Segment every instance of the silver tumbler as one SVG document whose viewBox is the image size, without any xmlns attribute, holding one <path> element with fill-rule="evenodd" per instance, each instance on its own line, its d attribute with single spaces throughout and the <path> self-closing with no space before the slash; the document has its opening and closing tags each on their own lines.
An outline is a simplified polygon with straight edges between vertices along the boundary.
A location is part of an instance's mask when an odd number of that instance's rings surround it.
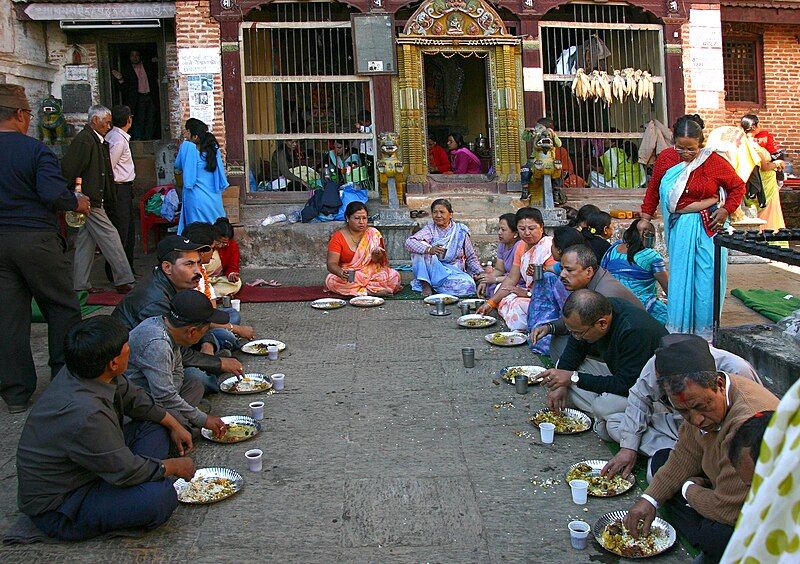
<svg viewBox="0 0 800 564">
<path fill-rule="evenodd" d="M 523 395 L 528 393 L 528 379 L 526 374 L 516 376 L 515 383 L 516 392 Z"/>
<path fill-rule="evenodd" d="M 475 363 L 475 355 L 474 357 L 475 352 L 473 348 L 462 348 L 462 357 L 463 363 L 465 367 L 470 368 L 474 367 Z"/>
<path fill-rule="evenodd" d="M 350 270 L 348 273 L 348 282 L 352 284 L 355 280 L 355 270 Z"/>
</svg>

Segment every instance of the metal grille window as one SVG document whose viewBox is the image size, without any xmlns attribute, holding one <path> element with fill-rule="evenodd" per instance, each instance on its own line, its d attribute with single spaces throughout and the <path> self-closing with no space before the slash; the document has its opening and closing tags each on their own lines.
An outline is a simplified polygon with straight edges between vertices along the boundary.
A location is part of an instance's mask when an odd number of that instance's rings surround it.
<svg viewBox="0 0 800 564">
<path fill-rule="evenodd" d="M 644 182 L 644 176 L 633 162 L 629 166 L 609 167 L 623 172 L 630 177 L 607 180 L 610 172 L 601 170 L 603 163 L 612 163 L 637 149 L 645 127 L 652 120 L 665 121 L 666 101 L 664 86 L 663 27 L 655 17 L 639 9 L 624 5 L 608 4 L 601 5 L 574 3 L 550 11 L 540 23 L 541 58 L 544 70 L 545 115 L 553 120 L 556 131 L 570 156 L 573 179 L 566 186 L 580 186 L 579 177 L 588 187 L 592 178 L 596 179 L 595 188 L 633 188 Z M 654 99 L 637 100 L 635 96 L 627 95 L 622 102 L 615 97 L 611 103 L 592 97 L 587 100 L 577 99 L 571 87 L 579 68 L 587 73 L 605 71 L 612 80 L 615 72 L 627 68 L 648 72 L 652 76 Z"/>
<path fill-rule="evenodd" d="M 761 46 L 759 38 L 753 37 L 723 38 L 723 61 L 725 96 L 726 102 L 730 103 L 761 104 L 762 100 L 761 92 L 762 88 L 761 84 L 762 68 Z"/>
<path fill-rule="evenodd" d="M 329 164 L 342 168 L 368 165 L 371 174 L 375 134 L 370 130 L 358 131 L 356 125 L 372 107 L 371 83 L 369 77 L 355 76 L 349 6 L 329 2 L 282 2 L 278 0 L 251 14 L 253 21 L 242 23 L 241 30 L 245 133 L 251 190 L 274 192 L 304 192 L 313 187 L 322 169 Z"/>
</svg>

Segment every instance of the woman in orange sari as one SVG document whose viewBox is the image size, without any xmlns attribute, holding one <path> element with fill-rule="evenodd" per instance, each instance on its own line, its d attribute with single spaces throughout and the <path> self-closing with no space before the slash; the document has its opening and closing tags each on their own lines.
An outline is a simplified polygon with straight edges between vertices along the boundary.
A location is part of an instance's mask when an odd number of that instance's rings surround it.
<svg viewBox="0 0 800 564">
<path fill-rule="evenodd" d="M 381 233 L 373 227 L 368 227 L 368 216 L 365 204 L 355 201 L 347 205 L 345 212 L 345 226 L 333 234 L 328 246 L 327 267 L 329 274 L 324 282 L 327 289 L 340 295 L 353 296 L 375 295 L 386 296 L 399 292 L 402 287 L 399 274 L 396 270 L 389 268 L 384 242 Z M 348 282 L 350 271 L 354 271 L 354 282 Z"/>
</svg>

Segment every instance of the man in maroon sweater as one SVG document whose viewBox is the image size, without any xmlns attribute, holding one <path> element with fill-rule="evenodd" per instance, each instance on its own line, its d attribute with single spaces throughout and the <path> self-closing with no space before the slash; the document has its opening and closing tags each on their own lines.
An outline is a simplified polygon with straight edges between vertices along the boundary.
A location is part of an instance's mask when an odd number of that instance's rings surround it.
<svg viewBox="0 0 800 564">
<path fill-rule="evenodd" d="M 696 547 L 700 549 L 702 562 L 717 562 L 724 551 L 749 489 L 749 483 L 745 482 L 729 458 L 729 445 L 740 426 L 759 412 L 774 410 L 779 402 L 778 398 L 758 383 L 742 377 L 717 371 L 714 359 L 707 347 L 693 340 L 685 340 L 657 350 L 655 364 L 658 380 L 674 409 L 684 417 L 678 440 L 666 463 L 657 471 L 653 467 L 654 477 L 644 494 L 631 508 L 624 521 L 625 526 L 635 536 L 648 533 L 658 507 L 666 503 L 675 526 Z"/>
</svg>

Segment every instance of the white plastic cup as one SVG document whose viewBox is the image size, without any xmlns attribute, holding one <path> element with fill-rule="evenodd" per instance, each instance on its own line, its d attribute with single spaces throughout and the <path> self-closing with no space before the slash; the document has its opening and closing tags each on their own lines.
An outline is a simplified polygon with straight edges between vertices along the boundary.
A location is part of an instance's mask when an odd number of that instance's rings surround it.
<svg viewBox="0 0 800 564">
<path fill-rule="evenodd" d="M 583 480 L 571 480 L 569 483 L 571 489 L 573 502 L 579 505 L 583 505 L 587 503 L 589 481 Z"/>
<path fill-rule="evenodd" d="M 245 452 L 245 456 L 248 462 L 250 471 L 255 472 L 260 472 L 262 469 L 262 464 L 263 451 L 260 449 L 252 449 Z"/>
<path fill-rule="evenodd" d="M 589 524 L 583 521 L 575 520 L 568 523 L 568 528 L 570 532 L 570 540 L 572 547 L 578 550 L 584 550 L 587 546 L 589 533 L 591 528 Z"/>
<path fill-rule="evenodd" d="M 279 373 L 271 375 L 271 379 L 273 384 L 273 386 L 276 391 L 280 391 L 284 389 L 284 382 L 285 374 Z"/>
<path fill-rule="evenodd" d="M 241 301 L 240 299 L 233 299 L 232 298 L 231 303 L 232 308 L 238 312 L 240 311 Z"/>
<path fill-rule="evenodd" d="M 555 426 L 553 423 L 545 422 L 539 424 L 540 435 L 542 443 L 548 444 L 552 444 L 554 442 Z"/>
<path fill-rule="evenodd" d="M 249 404 L 250 409 L 251 411 L 251 415 L 254 420 L 259 421 L 263 420 L 264 414 L 264 408 L 265 404 L 261 401 L 257 401 Z"/>
<path fill-rule="evenodd" d="M 278 346 L 276 345 L 268 345 L 267 349 L 268 351 L 268 356 L 269 360 L 277 360 L 278 358 Z"/>
</svg>

